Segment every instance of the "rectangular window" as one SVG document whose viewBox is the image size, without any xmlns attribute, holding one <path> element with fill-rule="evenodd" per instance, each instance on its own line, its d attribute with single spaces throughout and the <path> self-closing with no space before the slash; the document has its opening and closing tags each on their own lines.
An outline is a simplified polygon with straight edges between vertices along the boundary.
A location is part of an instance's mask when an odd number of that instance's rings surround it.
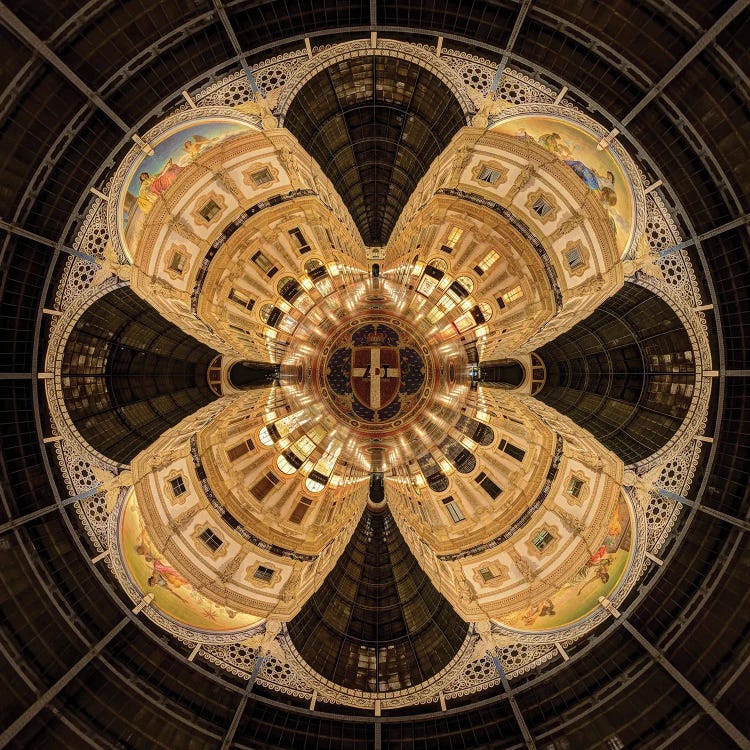
<svg viewBox="0 0 750 750">
<path fill-rule="evenodd" d="M 452 496 L 448 496 L 442 500 L 446 510 L 454 523 L 457 523 L 464 520 L 465 518 L 458 503 L 454 500 Z"/>
<path fill-rule="evenodd" d="M 499 258 L 499 254 L 495 251 L 491 249 L 484 257 L 480 262 L 474 269 L 479 275 L 483 275 Z"/>
<path fill-rule="evenodd" d="M 251 259 L 261 270 L 265 272 L 267 276 L 272 277 L 278 270 L 268 258 L 260 250 L 253 255 Z"/>
<path fill-rule="evenodd" d="M 567 493 L 577 498 L 580 497 L 582 491 L 584 486 L 584 481 L 576 477 L 572 477 L 569 482 L 567 489 Z"/>
<path fill-rule="evenodd" d="M 231 287 L 228 297 L 230 300 L 243 307 L 249 310 L 253 309 L 255 303 L 255 299 L 245 299 L 238 291 Z"/>
<path fill-rule="evenodd" d="M 170 484 L 175 497 L 182 495 L 186 492 L 186 487 L 182 476 L 180 476 L 169 480 Z"/>
<path fill-rule="evenodd" d="M 265 582 L 271 582 L 275 573 L 274 569 L 261 565 L 260 564 L 253 574 L 255 578 Z"/>
<path fill-rule="evenodd" d="M 185 256 L 181 253 L 175 252 L 172 256 L 169 266 L 170 269 L 179 273 L 183 272 L 185 265 Z"/>
<path fill-rule="evenodd" d="M 574 270 L 584 265 L 582 256 L 580 248 L 577 245 L 566 252 L 566 258 L 570 269 Z"/>
<path fill-rule="evenodd" d="M 544 549 L 553 541 L 554 537 L 549 531 L 545 529 L 539 532 L 532 540 L 532 544 L 540 551 Z"/>
<path fill-rule="evenodd" d="M 532 210 L 537 213 L 541 217 L 545 217 L 552 211 L 553 207 L 549 202 L 542 197 L 538 197 L 533 203 L 532 206 Z"/>
<path fill-rule="evenodd" d="M 498 449 L 501 450 L 516 460 L 522 462 L 525 456 L 525 451 L 509 442 L 505 439 L 501 439 Z"/>
<path fill-rule="evenodd" d="M 304 236 L 299 228 L 294 228 L 288 231 L 288 233 L 299 251 L 300 255 L 307 252 L 311 249 Z"/>
<path fill-rule="evenodd" d="M 230 461 L 234 461 L 246 454 L 254 447 L 251 440 L 246 440 L 234 446 L 227 451 L 227 454 Z"/>
<path fill-rule="evenodd" d="M 482 165 L 481 169 L 478 176 L 479 181 L 480 181 L 493 185 L 497 182 L 500 176 L 500 171 L 485 165 Z"/>
<path fill-rule="evenodd" d="M 250 488 L 250 492 L 255 496 L 258 501 L 262 501 L 280 481 L 271 471 L 262 477 Z"/>
<path fill-rule="evenodd" d="M 312 502 L 310 498 L 302 497 L 294 509 L 289 519 L 291 523 L 299 524 L 303 519 Z"/>
<path fill-rule="evenodd" d="M 506 304 L 509 304 L 523 297 L 523 291 L 521 286 L 516 286 L 507 292 L 503 293 L 502 297 Z"/>
<path fill-rule="evenodd" d="M 492 580 L 495 576 L 491 569 L 488 567 L 483 567 L 479 569 L 480 575 L 485 582 Z"/>
<path fill-rule="evenodd" d="M 494 501 L 502 492 L 502 489 L 495 484 L 484 472 L 480 472 L 475 478 L 475 482 L 477 482 Z"/>
<path fill-rule="evenodd" d="M 209 200 L 199 211 L 199 213 L 208 223 L 221 211 L 219 204 L 213 200 Z"/>
<path fill-rule="evenodd" d="M 441 245 L 441 250 L 447 254 L 451 254 L 460 240 L 464 231 L 462 228 L 453 226 L 445 243 Z"/>
<path fill-rule="evenodd" d="M 273 176 L 268 168 L 264 168 L 260 170 L 251 174 L 251 178 L 256 186 L 267 184 L 273 180 Z"/>
<path fill-rule="evenodd" d="M 223 544 L 223 540 L 209 528 L 207 528 L 199 534 L 199 538 L 206 546 L 210 551 L 215 553 Z"/>
</svg>

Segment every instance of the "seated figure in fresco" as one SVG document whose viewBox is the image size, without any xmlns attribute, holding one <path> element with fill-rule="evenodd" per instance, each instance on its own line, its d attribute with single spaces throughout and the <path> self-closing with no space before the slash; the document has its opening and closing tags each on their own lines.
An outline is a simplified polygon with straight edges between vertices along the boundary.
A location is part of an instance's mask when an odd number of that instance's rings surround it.
<svg viewBox="0 0 750 750">
<path fill-rule="evenodd" d="M 161 171 L 156 175 L 151 175 L 145 171 L 140 173 L 139 178 L 141 184 L 138 197 L 138 205 L 144 212 L 148 213 L 155 204 L 159 196 L 170 187 L 184 167 L 174 164 L 170 158 Z"/>
</svg>

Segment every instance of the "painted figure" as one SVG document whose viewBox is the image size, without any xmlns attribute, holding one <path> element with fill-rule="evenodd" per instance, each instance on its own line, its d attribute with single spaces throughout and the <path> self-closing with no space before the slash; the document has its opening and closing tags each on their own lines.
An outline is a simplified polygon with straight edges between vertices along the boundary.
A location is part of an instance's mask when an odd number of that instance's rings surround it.
<svg viewBox="0 0 750 750">
<path fill-rule="evenodd" d="M 184 167 L 174 164 L 170 158 L 163 169 L 156 175 L 152 176 L 147 172 L 141 172 L 139 176 L 140 182 L 140 187 L 137 204 L 147 214 L 155 204 L 159 196 L 170 187 Z"/>
</svg>

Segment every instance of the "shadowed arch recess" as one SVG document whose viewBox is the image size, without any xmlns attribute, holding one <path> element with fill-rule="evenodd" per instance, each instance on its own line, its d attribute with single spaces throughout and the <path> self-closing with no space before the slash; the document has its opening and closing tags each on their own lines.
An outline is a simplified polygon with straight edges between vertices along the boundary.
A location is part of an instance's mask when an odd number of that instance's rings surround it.
<svg viewBox="0 0 750 750">
<path fill-rule="evenodd" d="M 695 380 L 695 364 L 689 335 L 670 306 L 646 288 L 627 282 L 623 288 L 586 319 L 537 351 L 547 367 L 547 381 L 537 398 L 573 419 L 576 423 L 592 432 L 602 443 L 616 453 L 628 464 L 647 458 L 664 445 L 680 427 L 690 406 Z"/>
<path fill-rule="evenodd" d="M 288 626 L 291 639 L 307 663 L 326 678 L 347 688 L 372 692 L 401 690 L 424 682 L 445 667 L 457 653 L 467 634 L 468 626 L 456 613 L 446 599 L 439 593 L 408 548 L 389 510 L 375 511 L 368 508 L 332 572 Z"/>
<path fill-rule="evenodd" d="M 118 462 L 127 463 L 165 431 L 215 398 L 207 382 L 208 366 L 217 353 L 177 328 L 127 287 L 121 287 L 98 299 L 79 319 L 65 347 L 61 372 L 64 398 L 71 418 L 84 439 L 98 451 Z"/>
<path fill-rule="evenodd" d="M 380 246 L 386 243 L 403 207 L 419 181 L 435 158 L 447 145 L 452 137 L 465 123 L 465 117 L 455 96 L 437 76 L 413 62 L 391 57 L 374 55 L 337 62 L 320 72 L 304 85 L 290 106 L 284 124 L 319 163 L 338 191 L 356 223 L 367 246 Z"/>
</svg>

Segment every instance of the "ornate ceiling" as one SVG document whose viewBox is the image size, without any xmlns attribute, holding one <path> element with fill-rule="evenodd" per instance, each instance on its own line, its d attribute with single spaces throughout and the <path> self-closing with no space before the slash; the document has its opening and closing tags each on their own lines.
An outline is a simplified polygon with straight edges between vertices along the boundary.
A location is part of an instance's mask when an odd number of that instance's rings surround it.
<svg viewBox="0 0 750 750">
<path fill-rule="evenodd" d="M 55 279 L 40 393 L 49 411 L 39 415 L 81 549 L 87 551 L 100 583 L 166 646 L 169 660 L 238 688 L 267 709 L 326 720 L 343 710 L 362 720 L 342 724 L 355 746 L 374 719 L 376 748 L 387 717 L 393 743 L 406 716 L 471 715 L 471 703 L 506 701 L 514 730 L 532 748 L 536 722 L 519 711 L 515 693 L 565 676 L 606 633 L 613 645 L 626 632 L 650 654 L 636 616 L 638 602 L 671 566 L 698 504 L 714 449 L 709 433 L 723 392 L 711 319 L 712 293 L 680 227 L 669 180 L 619 131 L 603 125 L 565 91 L 465 51 L 377 35 L 313 47 L 298 46 L 186 93 L 183 102 L 162 109 L 95 185 Z M 710 713 L 720 730 L 743 746 L 735 723 Z M 229 748 L 239 727 L 236 721 L 221 745 Z"/>
<path fill-rule="evenodd" d="M 680 455 L 702 425 L 710 386 L 695 370 L 705 332 L 672 289 L 644 232 L 648 212 L 658 216 L 660 203 L 647 197 L 634 161 L 592 119 L 528 81 L 521 104 L 474 88 L 456 72 L 466 56 L 383 40 L 375 50 L 359 43 L 335 45 L 290 71 L 267 97 L 222 104 L 243 73 L 156 124 L 121 162 L 101 206 L 108 232 L 100 271 L 58 323 L 63 332 L 48 354 L 57 429 L 70 431 L 59 452 L 63 464 L 88 457 L 108 514 L 105 540 L 90 526 L 92 544 L 108 550 L 108 564 L 144 615 L 229 670 L 243 667 L 222 652 L 229 643 L 247 648 L 262 685 L 311 700 L 381 710 L 444 701 L 463 690 L 467 669 L 483 675 L 468 691 L 483 690 L 515 669 L 502 651 L 536 643 L 515 670 L 540 665 L 611 615 L 659 553 L 680 506 L 654 518 L 662 467 Z M 425 123 L 426 112 L 442 97 L 457 114 L 452 121 L 438 113 L 440 151 L 419 145 L 422 167 L 401 167 L 415 134 L 405 125 L 390 151 L 379 140 L 392 138 L 378 125 L 381 94 L 406 123 Z M 327 123 L 354 117 L 363 101 L 374 119 L 346 145 L 325 134 Z M 144 303 L 162 314 L 132 325 L 117 318 Z M 357 165 L 361 177 L 347 184 L 338 152 Z M 695 456 L 689 454 L 679 491 L 686 491 Z M 631 457 L 641 433 L 647 440 L 638 465 Z M 462 125 L 461 103 L 473 113 L 470 126 Z M 280 122 L 299 131 L 312 154 Z M 388 171 L 380 186 L 371 166 Z M 580 343 L 581 333 L 607 346 Z"/>
</svg>

